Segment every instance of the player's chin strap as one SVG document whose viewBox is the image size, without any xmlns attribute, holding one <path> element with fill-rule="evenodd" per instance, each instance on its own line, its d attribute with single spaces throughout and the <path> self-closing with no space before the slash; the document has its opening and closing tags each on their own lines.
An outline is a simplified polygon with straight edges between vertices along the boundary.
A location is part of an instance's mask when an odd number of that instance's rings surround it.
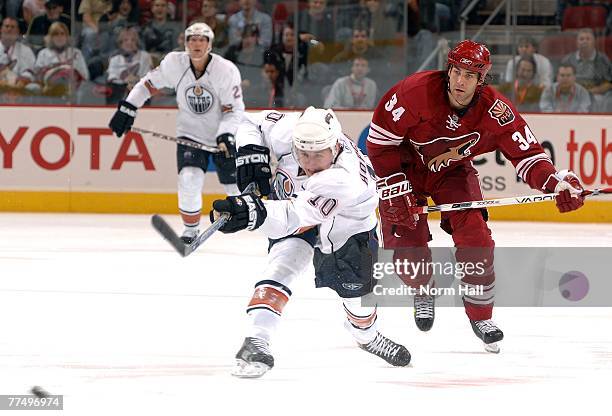
<svg viewBox="0 0 612 416">
<path fill-rule="evenodd" d="M 156 214 L 152 216 L 151 221 L 152 225 L 162 236 L 165 240 L 169 242 L 174 249 L 183 257 L 185 257 L 191 254 L 217 231 L 225 225 L 231 215 L 225 212 L 220 214 L 220 217 L 212 223 L 210 227 L 209 227 L 197 236 L 192 243 L 188 245 L 184 243 L 178 235 L 166 221 L 160 216 Z M 254 193 L 258 193 L 256 183 L 251 183 L 244 189 L 243 194 Z"/>
<path fill-rule="evenodd" d="M 217 147 L 210 146 L 203 144 L 190 140 L 171 136 L 160 133 L 155 132 L 137 127 L 131 127 L 132 131 L 143 134 L 147 134 L 153 137 L 177 143 L 186 146 L 207 151 L 207 152 L 216 153 L 222 151 Z"/>
<path fill-rule="evenodd" d="M 534 203 L 549 201 L 554 201 L 558 193 L 541 194 L 509 197 L 503 198 L 474 201 L 469 201 L 437 205 L 416 207 L 419 214 L 424 214 L 432 212 L 442 212 L 462 210 L 468 209 L 483 208 Z M 584 190 L 580 196 L 587 197 L 608 194 L 612 194 L 612 188 L 600 188 L 602 189 Z"/>
</svg>

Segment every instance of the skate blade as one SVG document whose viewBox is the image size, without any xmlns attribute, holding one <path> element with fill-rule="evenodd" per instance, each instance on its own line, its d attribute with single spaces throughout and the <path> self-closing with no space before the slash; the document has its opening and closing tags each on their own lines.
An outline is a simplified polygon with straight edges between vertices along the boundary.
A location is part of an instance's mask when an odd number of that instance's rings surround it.
<svg viewBox="0 0 612 416">
<path fill-rule="evenodd" d="M 270 368 L 269 366 L 263 363 L 255 362 L 247 362 L 243 360 L 236 360 L 236 365 L 232 371 L 230 375 L 240 378 L 258 378 L 264 375 Z"/>
<path fill-rule="evenodd" d="M 484 344 L 484 347 L 485 351 L 491 353 L 496 354 L 500 353 L 500 347 L 497 342 L 495 342 L 488 344 Z"/>
</svg>

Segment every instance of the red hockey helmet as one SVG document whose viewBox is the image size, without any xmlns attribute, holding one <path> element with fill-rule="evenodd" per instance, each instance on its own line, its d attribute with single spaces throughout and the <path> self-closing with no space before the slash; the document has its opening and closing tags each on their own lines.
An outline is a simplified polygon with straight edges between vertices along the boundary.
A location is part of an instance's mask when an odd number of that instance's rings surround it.
<svg viewBox="0 0 612 416">
<path fill-rule="evenodd" d="M 490 53 L 488 49 L 485 45 L 469 40 L 463 40 L 456 45 L 448 54 L 448 64 L 470 71 L 476 72 L 480 74 L 480 80 L 484 80 L 492 65 L 490 58 Z"/>
</svg>

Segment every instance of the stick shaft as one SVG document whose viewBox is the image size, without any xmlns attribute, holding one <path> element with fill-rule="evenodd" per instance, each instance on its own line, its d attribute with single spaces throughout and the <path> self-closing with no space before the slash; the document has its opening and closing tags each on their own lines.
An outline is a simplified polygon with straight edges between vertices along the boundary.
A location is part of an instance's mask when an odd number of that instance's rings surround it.
<svg viewBox="0 0 612 416">
<path fill-rule="evenodd" d="M 502 206 L 515 205 L 544 202 L 549 201 L 554 201 L 557 194 L 552 193 L 542 194 L 520 196 L 474 201 L 470 201 L 419 207 L 419 214 L 423 214 L 433 212 L 443 212 L 479 208 L 486 208 Z M 582 195 L 586 197 L 589 196 L 594 196 L 612 193 L 612 188 L 602 188 L 604 189 L 585 190 Z"/>
<path fill-rule="evenodd" d="M 151 136 L 183 145 L 190 147 L 207 151 L 212 153 L 216 153 L 220 152 L 220 148 L 210 146 L 196 142 L 191 140 L 179 138 L 155 132 L 137 127 L 132 127 L 131 130 L 138 133 L 151 135 Z"/>
</svg>

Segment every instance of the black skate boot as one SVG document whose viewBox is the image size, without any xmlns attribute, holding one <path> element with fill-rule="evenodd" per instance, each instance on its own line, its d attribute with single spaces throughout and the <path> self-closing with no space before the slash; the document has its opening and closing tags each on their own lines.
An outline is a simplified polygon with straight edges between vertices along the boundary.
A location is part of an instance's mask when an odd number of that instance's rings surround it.
<svg viewBox="0 0 612 416">
<path fill-rule="evenodd" d="M 196 228 L 187 227 L 184 231 L 180 238 L 183 242 L 184 244 L 189 245 L 196 239 L 200 231 Z"/>
<path fill-rule="evenodd" d="M 434 322 L 435 314 L 435 302 L 433 296 L 425 295 L 414 295 L 414 317 L 416 325 L 420 331 L 429 331 L 432 327 Z"/>
<path fill-rule="evenodd" d="M 488 352 L 499 353 L 500 349 L 497 342 L 502 340 L 504 336 L 503 333 L 496 325 L 493 321 L 489 319 L 490 320 L 470 320 L 471 325 L 473 330 L 477 337 L 481 339 L 485 344 L 485 350 Z"/>
<path fill-rule="evenodd" d="M 247 337 L 244 341 L 242 346 L 236 355 L 236 365 L 232 373 L 233 376 L 244 378 L 255 378 L 260 377 L 268 371 L 274 366 L 274 359 L 269 350 L 267 341 L 259 338 Z"/>
<path fill-rule="evenodd" d="M 360 348 L 383 359 L 393 366 L 406 366 L 410 363 L 411 357 L 409 351 L 402 345 L 396 343 L 377 332 L 375 339 L 367 344 L 359 344 Z"/>
</svg>

